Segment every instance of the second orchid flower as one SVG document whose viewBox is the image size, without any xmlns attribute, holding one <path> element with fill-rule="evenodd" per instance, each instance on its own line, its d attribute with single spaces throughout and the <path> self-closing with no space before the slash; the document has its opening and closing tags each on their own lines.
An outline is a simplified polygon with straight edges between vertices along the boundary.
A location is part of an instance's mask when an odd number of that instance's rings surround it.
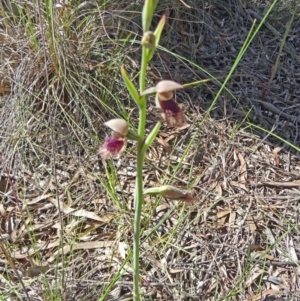
<svg viewBox="0 0 300 301">
<path fill-rule="evenodd" d="M 162 116 L 164 121 L 166 121 L 167 125 L 173 127 L 180 127 L 186 123 L 186 118 L 182 109 L 177 103 L 174 98 L 174 91 L 183 88 L 183 86 L 173 81 L 169 80 L 162 80 L 154 87 L 148 89 L 144 91 L 141 95 L 146 95 L 156 93 L 156 100 L 155 98 L 156 105 L 162 112 Z"/>
</svg>

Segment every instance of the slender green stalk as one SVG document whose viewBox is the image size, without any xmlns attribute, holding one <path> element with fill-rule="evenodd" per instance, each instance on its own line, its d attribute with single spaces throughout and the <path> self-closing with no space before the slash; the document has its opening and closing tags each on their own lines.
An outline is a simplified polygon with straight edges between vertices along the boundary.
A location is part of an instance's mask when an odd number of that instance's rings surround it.
<svg viewBox="0 0 300 301">
<path fill-rule="evenodd" d="M 139 259 L 140 237 L 140 224 L 142 208 L 143 202 L 144 202 L 143 197 L 143 176 L 142 178 L 143 159 L 139 158 L 137 162 L 137 173 L 136 180 L 135 203 L 135 211 L 134 232 L 134 236 L 133 257 L 134 279 L 134 299 L 135 301 L 139 301 L 140 299 L 139 280 Z"/>
<path fill-rule="evenodd" d="M 140 238 L 140 224 L 142 208 L 144 202 L 143 191 L 143 175 L 144 153 L 142 152 L 143 146 L 143 141 L 145 132 L 146 114 L 146 100 L 143 96 L 139 108 L 139 123 L 138 134 L 142 139 L 142 141 L 138 142 L 137 151 L 137 169 L 134 206 L 135 206 L 134 236 L 133 257 L 134 279 L 134 301 L 140 301 L 139 260 Z M 140 79 L 140 92 L 145 91 L 146 73 L 147 62 L 146 57 L 146 50 L 144 46 L 142 52 L 142 57 Z"/>
</svg>

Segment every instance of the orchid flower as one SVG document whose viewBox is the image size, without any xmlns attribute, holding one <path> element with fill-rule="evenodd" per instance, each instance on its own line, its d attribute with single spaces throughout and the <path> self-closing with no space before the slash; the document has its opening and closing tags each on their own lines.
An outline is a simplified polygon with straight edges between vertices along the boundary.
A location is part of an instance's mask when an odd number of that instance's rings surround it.
<svg viewBox="0 0 300 301">
<path fill-rule="evenodd" d="M 162 80 L 154 87 L 148 89 L 143 92 L 141 96 L 146 95 L 156 92 L 156 97 L 155 99 L 156 105 L 162 112 L 162 118 L 166 122 L 168 126 L 176 127 L 180 127 L 186 123 L 186 118 L 183 111 L 179 105 L 178 105 L 174 99 L 174 92 L 175 90 L 183 88 L 183 86 L 173 81 L 169 80 Z"/>
<path fill-rule="evenodd" d="M 99 153 L 102 158 L 104 160 L 112 158 L 119 158 L 125 150 L 126 148 L 127 143 L 127 139 L 126 137 L 128 133 L 129 128 L 127 123 L 125 120 L 121 119 L 113 119 L 103 124 L 108 127 L 113 131 L 111 136 L 107 138 L 106 138 L 104 143 L 99 149 Z"/>
</svg>

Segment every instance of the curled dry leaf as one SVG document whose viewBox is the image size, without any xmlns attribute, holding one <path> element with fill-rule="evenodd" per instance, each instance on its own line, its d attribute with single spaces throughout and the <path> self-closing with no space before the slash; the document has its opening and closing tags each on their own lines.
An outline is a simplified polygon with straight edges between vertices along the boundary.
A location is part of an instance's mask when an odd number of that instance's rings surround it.
<svg viewBox="0 0 300 301">
<path fill-rule="evenodd" d="M 278 168 L 280 161 L 278 153 L 281 151 L 282 147 L 276 147 L 277 148 L 274 148 L 273 152 L 274 158 L 274 162 L 276 167 L 277 166 Z"/>
<path fill-rule="evenodd" d="M 168 155 L 171 154 L 172 150 L 172 149 L 169 143 L 165 142 L 167 141 L 165 140 L 164 139 L 160 137 L 156 137 L 156 141 L 163 147 L 165 151 Z"/>
<path fill-rule="evenodd" d="M 110 221 L 112 217 L 112 215 L 107 216 L 103 217 L 99 217 L 96 213 L 82 209 L 74 209 L 66 205 L 62 202 L 60 202 L 60 208 L 62 212 L 66 214 L 70 214 L 74 216 L 80 217 L 84 217 L 95 220 L 97 221 L 106 223 Z M 50 198 L 50 202 L 53 203 L 58 209 L 58 203 L 56 199 L 52 198 Z"/>
<path fill-rule="evenodd" d="M 264 270 L 259 268 L 256 266 L 249 277 L 246 279 L 245 284 L 246 287 L 250 286 L 253 282 L 254 283 L 257 278 L 265 272 Z"/>
<path fill-rule="evenodd" d="M 220 184 L 221 183 L 217 183 L 215 189 L 215 195 L 216 193 L 215 198 L 215 200 L 219 200 L 222 196 L 223 192 L 222 193 L 222 188 Z"/>
<path fill-rule="evenodd" d="M 71 245 L 65 245 L 63 248 L 63 253 L 66 254 L 70 252 L 71 251 L 83 249 L 94 249 L 101 248 L 110 247 L 116 243 L 113 241 L 89 241 L 91 242 L 87 242 L 75 243 Z M 62 249 L 60 247 L 53 255 L 53 256 L 48 259 L 48 262 L 53 262 L 56 258 L 56 256 L 61 254 L 62 253 Z"/>
<path fill-rule="evenodd" d="M 240 176 L 241 181 L 245 183 L 247 179 L 247 167 L 246 162 L 242 154 L 240 153 L 238 153 L 238 156 L 240 163 L 241 168 L 240 173 L 241 173 Z"/>
<path fill-rule="evenodd" d="M 255 301 L 264 300 L 264 296 L 265 297 L 269 295 L 274 295 L 272 296 L 280 295 L 282 294 L 282 290 L 266 289 L 268 290 L 265 290 L 261 292 L 255 296 L 248 300 Z"/>
<path fill-rule="evenodd" d="M 50 197 L 53 197 L 53 193 L 49 193 L 47 194 L 43 194 L 29 201 L 30 200 L 26 200 L 26 205 L 30 205 L 35 204 L 41 201 Z"/>
<path fill-rule="evenodd" d="M 250 230 L 252 232 L 250 233 L 255 233 L 257 229 L 257 228 L 254 221 L 253 217 L 250 215 L 248 215 L 246 219 L 247 222 Z"/>
<path fill-rule="evenodd" d="M 240 181 L 239 186 L 244 189 L 244 190 L 248 192 L 248 190 L 245 184 L 246 184 L 247 180 L 247 165 L 245 160 L 242 154 L 240 153 L 238 153 L 238 157 L 240 162 Z"/>
<path fill-rule="evenodd" d="M 261 186 L 278 187 L 289 187 L 287 188 L 296 187 L 300 187 L 300 180 L 293 180 L 295 181 L 287 182 L 265 182 L 257 183 L 251 182 L 250 184 L 253 186 L 261 187 Z"/>
</svg>

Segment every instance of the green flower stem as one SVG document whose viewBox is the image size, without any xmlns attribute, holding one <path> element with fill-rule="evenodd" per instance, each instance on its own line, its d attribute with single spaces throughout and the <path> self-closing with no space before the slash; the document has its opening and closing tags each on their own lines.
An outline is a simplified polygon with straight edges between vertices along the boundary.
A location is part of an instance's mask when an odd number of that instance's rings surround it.
<svg viewBox="0 0 300 301">
<path fill-rule="evenodd" d="M 134 279 L 134 301 L 140 301 L 139 277 L 139 260 L 140 238 L 140 222 L 141 218 L 142 206 L 144 202 L 143 195 L 143 176 L 142 171 L 144 162 L 143 158 L 138 158 L 137 165 L 137 169 L 135 199 L 134 206 L 135 204 L 135 209 L 134 232 L 134 236 L 133 257 Z"/>
<path fill-rule="evenodd" d="M 146 142 L 138 142 L 138 148 L 137 169 L 135 197 L 135 210 L 134 233 L 133 261 L 134 271 L 134 301 L 140 301 L 139 280 L 139 259 L 140 237 L 140 224 L 143 202 L 144 204 L 143 185 L 143 176 L 142 172 L 144 163 L 145 154 L 148 148 L 152 143 L 157 135 L 161 126 L 161 122 L 158 122 L 149 135 L 145 141 Z M 142 110 L 139 111 L 142 113 Z"/>
<path fill-rule="evenodd" d="M 140 234 L 140 226 L 142 207 L 144 202 L 143 189 L 143 174 L 144 154 L 142 151 L 144 143 L 143 141 L 145 132 L 146 116 L 146 100 L 145 96 L 141 98 L 139 109 L 139 120 L 138 135 L 141 137 L 142 141 L 138 142 L 137 151 L 137 168 L 136 183 L 134 201 L 135 212 L 134 229 L 134 235 L 133 258 L 134 280 L 134 292 L 133 301 L 140 301 L 140 285 L 139 268 Z M 140 77 L 140 92 L 145 90 L 147 61 L 146 54 L 146 49 L 144 46 L 142 49 L 142 57 Z"/>
</svg>

